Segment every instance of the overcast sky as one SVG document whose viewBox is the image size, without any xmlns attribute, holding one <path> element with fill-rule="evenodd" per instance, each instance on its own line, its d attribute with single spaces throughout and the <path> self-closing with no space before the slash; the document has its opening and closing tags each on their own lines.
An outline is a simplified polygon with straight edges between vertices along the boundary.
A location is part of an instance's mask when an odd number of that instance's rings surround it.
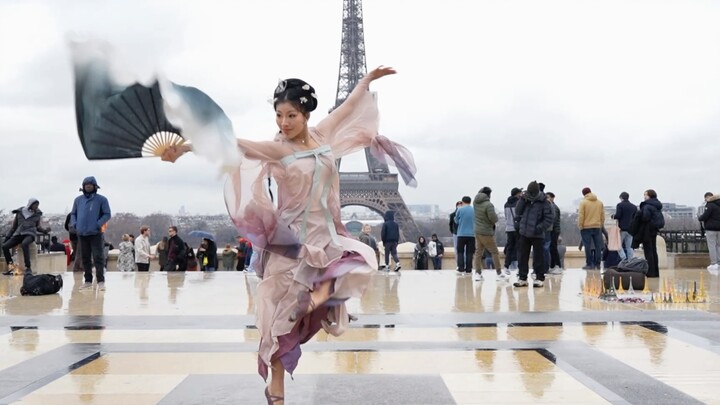
<svg viewBox="0 0 720 405">
<path fill-rule="evenodd" d="M 496 207 L 502 206 L 511 188 L 535 179 L 545 182 L 561 207 L 569 208 L 587 185 L 608 205 L 616 203 L 619 192 L 628 191 L 637 203 L 644 189 L 655 188 L 662 201 L 698 206 L 705 191 L 718 191 L 720 110 L 720 1 L 595 1 L 365 0 L 363 4 L 368 68 L 382 64 L 395 67 L 399 74 L 372 83 L 379 96 L 382 133 L 412 150 L 418 169 L 418 188 L 400 187 L 407 204 L 435 203 L 448 210 L 461 195 L 474 195 L 481 186 L 491 186 Z M 150 158 L 113 161 L 86 161 L 77 137 L 68 35 L 95 37 L 114 43 L 118 56 L 143 80 L 160 71 L 176 83 L 198 87 L 215 99 L 233 121 L 237 136 L 258 140 L 271 139 L 276 129 L 269 100 L 279 78 L 301 77 L 316 88 L 320 103 L 310 122 L 317 123 L 334 102 L 339 60 L 342 0 L 186 1 L 66 1 L 0 0 L 0 209 L 14 209 L 35 196 L 46 213 L 61 213 L 70 208 L 84 176 L 95 175 L 114 212 L 176 212 L 183 204 L 190 213 L 223 213 L 222 181 L 214 164 L 188 154 L 173 165 Z M 343 160 L 343 170 L 363 170 L 364 154 Z"/>
</svg>

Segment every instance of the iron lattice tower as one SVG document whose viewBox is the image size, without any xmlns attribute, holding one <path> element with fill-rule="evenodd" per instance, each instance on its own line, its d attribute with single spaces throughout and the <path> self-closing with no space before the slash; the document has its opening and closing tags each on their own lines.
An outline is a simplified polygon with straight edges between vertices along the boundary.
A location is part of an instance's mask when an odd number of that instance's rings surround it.
<svg viewBox="0 0 720 405">
<path fill-rule="evenodd" d="M 420 233 L 419 229 L 399 192 L 399 184 L 397 174 L 390 173 L 388 166 L 375 158 L 370 152 L 369 148 L 365 148 L 365 154 L 368 167 L 368 172 L 340 172 L 340 197 L 341 207 L 353 205 L 364 206 L 382 215 L 389 210 L 395 211 L 395 220 L 399 224 L 401 233 L 401 242 L 416 240 Z M 339 69 L 335 108 L 342 104 L 360 80 L 367 72 L 362 11 L 362 0 L 343 0 L 342 34 Z"/>
</svg>

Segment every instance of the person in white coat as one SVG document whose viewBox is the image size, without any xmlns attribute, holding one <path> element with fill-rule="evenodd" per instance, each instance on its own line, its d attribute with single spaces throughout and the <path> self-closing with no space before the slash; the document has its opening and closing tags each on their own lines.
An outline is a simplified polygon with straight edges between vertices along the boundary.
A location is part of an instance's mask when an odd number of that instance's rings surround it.
<svg viewBox="0 0 720 405">
<path fill-rule="evenodd" d="M 149 226 L 142 226 L 140 229 L 140 234 L 135 240 L 135 261 L 139 272 L 145 272 L 149 271 L 149 264 L 151 259 L 155 257 L 150 253 L 150 244 L 149 239 L 151 232 Z"/>
</svg>

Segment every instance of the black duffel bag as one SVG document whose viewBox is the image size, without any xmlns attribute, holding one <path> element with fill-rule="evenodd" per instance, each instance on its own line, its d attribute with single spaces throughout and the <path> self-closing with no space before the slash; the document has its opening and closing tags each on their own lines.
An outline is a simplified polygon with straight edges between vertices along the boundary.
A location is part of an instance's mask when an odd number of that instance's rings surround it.
<svg viewBox="0 0 720 405">
<path fill-rule="evenodd" d="M 20 292 L 24 296 L 31 295 L 33 296 L 55 294 L 63 287 L 63 280 L 61 275 L 43 274 L 35 275 L 29 274 L 25 274 Z"/>
</svg>

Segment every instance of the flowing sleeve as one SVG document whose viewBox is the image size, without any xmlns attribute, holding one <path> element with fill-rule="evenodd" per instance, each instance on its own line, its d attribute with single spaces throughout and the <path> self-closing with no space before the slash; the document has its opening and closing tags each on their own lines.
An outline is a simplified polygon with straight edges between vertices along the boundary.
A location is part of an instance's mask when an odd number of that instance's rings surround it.
<svg viewBox="0 0 720 405">
<path fill-rule="evenodd" d="M 224 188 L 224 196 L 227 210 L 240 234 L 251 241 L 254 249 L 267 250 L 291 258 L 297 258 L 301 247 L 297 235 L 290 229 L 289 225 L 282 221 L 274 203 L 277 196 L 272 195 L 267 181 L 273 177 L 276 181 L 284 176 L 286 170 L 278 161 L 290 151 L 280 142 L 255 142 L 247 140 L 237 140 L 238 148 L 243 158 L 241 164 L 230 169 Z"/>
<path fill-rule="evenodd" d="M 330 144 L 335 157 L 341 157 L 368 147 L 373 155 L 380 163 L 395 166 L 407 186 L 416 187 L 417 183 L 415 178 L 416 168 L 412 154 L 408 149 L 382 135 L 378 135 L 379 117 L 375 93 L 369 91 L 370 80 L 366 75 L 356 86 L 346 100 L 319 123 L 316 128 L 321 143 Z"/>
</svg>

